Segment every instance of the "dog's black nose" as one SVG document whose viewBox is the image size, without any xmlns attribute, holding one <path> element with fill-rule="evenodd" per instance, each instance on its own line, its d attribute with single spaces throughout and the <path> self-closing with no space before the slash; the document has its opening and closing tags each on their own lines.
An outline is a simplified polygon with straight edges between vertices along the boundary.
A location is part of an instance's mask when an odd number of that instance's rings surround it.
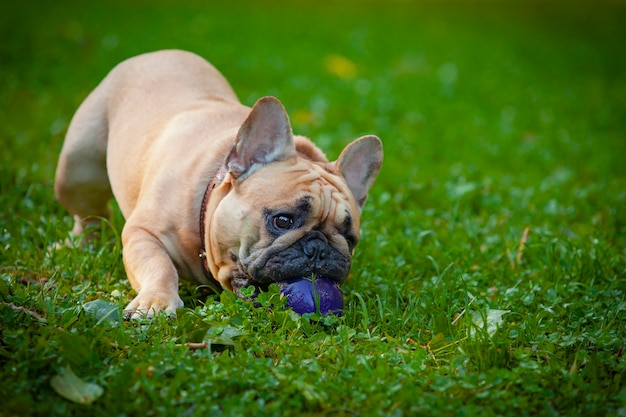
<svg viewBox="0 0 626 417">
<path fill-rule="evenodd" d="M 312 231 L 307 235 L 303 244 L 303 250 L 305 254 L 311 262 L 316 262 L 324 259 L 328 257 L 328 242 L 325 236 L 321 232 L 317 231 Z"/>
</svg>

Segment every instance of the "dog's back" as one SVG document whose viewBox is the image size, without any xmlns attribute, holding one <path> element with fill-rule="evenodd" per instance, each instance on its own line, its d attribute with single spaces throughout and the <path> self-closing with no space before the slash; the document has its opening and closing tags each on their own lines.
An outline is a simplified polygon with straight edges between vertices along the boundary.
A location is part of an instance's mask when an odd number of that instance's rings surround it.
<svg viewBox="0 0 626 417">
<path fill-rule="evenodd" d="M 69 127 L 57 169 L 55 188 L 57 197 L 76 218 L 74 233 L 79 235 L 84 225 L 78 220 L 96 216 L 105 217 L 109 215 L 107 203 L 114 194 L 125 217 L 133 210 L 145 176 L 153 176 L 153 168 L 143 165 L 147 159 L 154 162 L 177 158 L 177 152 L 204 154 L 203 149 L 211 142 L 233 134 L 249 112 L 249 108 L 242 105 L 226 80 L 212 65 L 195 54 L 176 50 L 166 50 L 141 55 L 129 59 L 117 65 L 79 107 Z M 225 138 L 222 152 L 216 151 L 216 143 L 211 144 L 212 154 L 202 156 L 209 166 L 221 163 L 228 150 L 233 137 Z M 144 158 L 147 153 L 153 153 L 152 158 Z"/>
</svg>

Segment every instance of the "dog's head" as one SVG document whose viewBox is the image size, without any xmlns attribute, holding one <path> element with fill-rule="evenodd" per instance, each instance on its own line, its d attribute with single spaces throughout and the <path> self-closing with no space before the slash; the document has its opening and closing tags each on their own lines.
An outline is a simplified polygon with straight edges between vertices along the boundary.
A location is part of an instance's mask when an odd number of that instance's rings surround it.
<svg viewBox="0 0 626 417">
<path fill-rule="evenodd" d="M 293 137 L 287 114 L 278 99 L 266 97 L 258 101 L 239 131 L 235 145 L 225 163 L 228 173 L 225 180 L 215 191 L 218 202 L 207 213 L 205 241 L 208 250 L 207 255 L 211 272 L 224 288 L 238 291 L 250 284 L 263 289 L 271 283 L 295 277 L 306 277 L 312 274 L 322 275 L 342 283 L 348 274 L 354 249 L 359 239 L 360 212 L 382 164 L 382 144 L 376 136 L 365 136 L 349 144 L 335 162 L 328 162 L 323 153 L 304 137 Z"/>
</svg>

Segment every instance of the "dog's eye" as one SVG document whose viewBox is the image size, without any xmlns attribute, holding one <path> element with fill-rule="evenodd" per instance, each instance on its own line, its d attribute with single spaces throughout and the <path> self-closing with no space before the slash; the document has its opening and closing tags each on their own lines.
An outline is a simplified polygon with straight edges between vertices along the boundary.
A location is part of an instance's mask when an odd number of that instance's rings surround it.
<svg viewBox="0 0 626 417">
<path fill-rule="evenodd" d="M 273 224 L 277 229 L 284 230 L 290 229 L 294 226 L 294 222 L 293 218 L 287 215 L 278 215 L 273 218 Z"/>
</svg>

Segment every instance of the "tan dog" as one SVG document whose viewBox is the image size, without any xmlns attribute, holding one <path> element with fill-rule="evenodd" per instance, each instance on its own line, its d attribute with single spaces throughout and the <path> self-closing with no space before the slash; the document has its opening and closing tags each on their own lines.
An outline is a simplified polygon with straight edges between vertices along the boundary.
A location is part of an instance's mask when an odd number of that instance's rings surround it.
<svg viewBox="0 0 626 417">
<path fill-rule="evenodd" d="M 122 234 L 124 266 L 137 296 L 126 308 L 135 317 L 153 314 L 161 310 L 172 313 L 183 305 L 178 293 L 179 277 L 235 291 L 251 285 L 263 290 L 272 282 L 319 273 L 341 283 L 347 277 L 354 247 L 358 241 L 360 211 L 382 163 L 382 144 L 376 136 L 362 137 L 347 146 L 336 162 L 329 163 L 322 152 L 306 138 L 292 135 L 287 114 L 278 100 L 271 97 L 261 98 L 251 110 L 240 103 L 229 84 L 217 70 L 200 57 L 184 51 L 161 51 L 132 58 L 118 65 L 85 100 L 72 119 L 59 160 L 55 186 L 57 198 L 75 217 L 74 235 L 79 235 L 100 217 L 109 217 L 109 200 L 114 195 L 126 220 Z"/>
</svg>

